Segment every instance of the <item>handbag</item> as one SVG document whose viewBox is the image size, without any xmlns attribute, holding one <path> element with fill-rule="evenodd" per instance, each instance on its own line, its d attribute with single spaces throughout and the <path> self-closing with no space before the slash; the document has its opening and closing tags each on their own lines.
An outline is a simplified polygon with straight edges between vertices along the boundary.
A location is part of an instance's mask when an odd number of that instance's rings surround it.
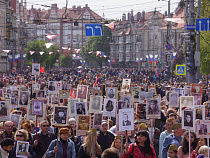
<svg viewBox="0 0 210 158">
<path fill-rule="evenodd" d="M 129 158 L 133 158 L 134 147 L 134 143 L 132 143 L 133 145 L 131 155 L 130 154 Z"/>
</svg>

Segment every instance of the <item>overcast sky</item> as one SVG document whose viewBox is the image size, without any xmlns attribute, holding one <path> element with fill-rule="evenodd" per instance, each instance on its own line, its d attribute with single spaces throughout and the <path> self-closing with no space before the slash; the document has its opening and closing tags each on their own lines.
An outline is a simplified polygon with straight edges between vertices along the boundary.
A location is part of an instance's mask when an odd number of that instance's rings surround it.
<svg viewBox="0 0 210 158">
<path fill-rule="evenodd" d="M 163 1 L 161 0 L 160 1 L 156 0 L 67 0 L 68 2 L 68 8 L 70 8 L 74 5 L 79 6 L 79 5 L 83 7 L 86 4 L 94 11 L 103 17 L 103 13 L 104 14 L 104 18 L 113 19 L 119 19 L 121 18 L 123 13 L 127 13 L 131 11 L 132 8 L 134 12 L 134 16 L 137 12 L 142 12 L 144 9 L 146 12 L 150 11 L 154 11 L 154 8 L 163 13 L 168 10 L 168 0 Z M 35 8 L 44 8 L 40 6 L 42 5 L 48 5 L 55 4 L 57 3 L 59 8 L 65 7 L 66 5 L 66 0 L 26 0 L 27 2 L 27 9 L 31 8 L 32 3 L 33 4 Z M 177 7 L 178 3 L 181 0 L 171 0 L 171 12 L 174 12 L 175 8 Z M 46 6 L 45 9 L 49 9 Z"/>
</svg>

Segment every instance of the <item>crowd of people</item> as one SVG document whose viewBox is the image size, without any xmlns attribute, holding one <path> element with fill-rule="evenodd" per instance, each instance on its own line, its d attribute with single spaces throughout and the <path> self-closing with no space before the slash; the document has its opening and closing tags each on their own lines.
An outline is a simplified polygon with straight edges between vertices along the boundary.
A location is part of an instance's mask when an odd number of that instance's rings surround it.
<svg viewBox="0 0 210 158">
<path fill-rule="evenodd" d="M 33 76 L 31 71 L 27 71 L 23 74 L 13 73 L 10 72 L 1 74 L 0 89 L 1 104 L 6 100 L 10 100 L 9 108 L 2 104 L 0 111 L 0 158 L 13 158 L 17 157 L 40 158 L 125 158 L 178 158 L 206 158 L 209 154 L 209 136 L 210 132 L 205 128 L 200 128 L 201 133 L 207 133 L 200 138 L 195 130 L 191 130 L 183 129 L 183 125 L 195 128 L 195 120 L 192 125 L 183 122 L 192 119 L 191 113 L 183 116 L 181 114 L 180 102 L 179 107 L 171 107 L 166 95 L 167 91 L 172 92 L 176 88 L 184 91 L 184 86 L 190 86 L 185 81 L 185 77 L 175 77 L 169 81 L 162 70 L 157 70 L 145 69 L 141 70 L 135 69 L 119 69 L 109 68 L 107 69 L 51 69 L 39 75 Z M 118 96 L 123 88 L 123 79 L 130 79 L 131 82 L 123 94 L 132 98 L 130 106 L 126 100 L 127 108 L 134 108 L 134 122 L 128 119 L 128 115 L 124 114 L 123 126 L 131 126 L 133 123 L 133 130 L 126 131 L 122 134 L 118 134 L 119 129 L 116 117 L 111 117 L 103 116 L 98 128 L 93 127 L 94 113 L 88 113 L 91 95 L 103 96 L 101 112 L 105 109 L 103 104 L 105 98 L 115 98 L 117 103 L 121 101 L 122 96 Z M 69 106 L 70 99 L 77 99 L 78 95 L 77 87 L 81 85 L 89 85 L 88 90 L 86 92 L 87 98 L 79 102 L 86 102 L 87 109 L 83 108 L 83 103 L 78 104 L 77 114 L 91 116 L 90 126 L 83 136 L 79 134 L 77 118 L 60 111 L 58 114 L 68 120 L 64 126 L 55 125 L 55 119 L 53 119 L 55 114 L 54 107 L 56 102 L 60 106 Z M 160 111 L 160 118 L 148 119 L 139 117 L 138 99 L 142 101 L 139 94 L 132 95 L 132 86 L 137 87 L 142 92 L 149 92 L 148 86 L 156 87 L 151 98 L 158 98 L 160 103 L 160 108 L 151 104 L 148 113 L 153 113 L 149 111 Z M 210 120 L 210 87 L 206 84 L 201 83 L 198 85 L 202 88 L 199 92 L 202 96 L 200 105 L 204 107 L 205 111 L 200 119 L 206 121 Z M 46 99 L 46 108 L 42 112 L 42 117 L 34 120 L 26 117 L 28 113 L 33 113 L 33 109 L 29 110 L 28 106 L 34 102 L 37 98 Z M 58 101 L 50 99 L 50 91 L 56 90 L 53 81 L 59 81 L 63 85 L 60 90 L 68 91 L 67 95 L 68 99 L 68 104 L 64 104 L 66 96 L 58 94 Z M 93 105 L 97 107 L 100 103 L 100 99 L 95 99 Z M 12 115 L 20 115 L 20 120 L 11 119 Z M 4 118 L 8 113 L 9 110 L 10 119 L 5 120 Z M 107 87 L 114 87 L 117 89 L 112 89 L 107 93 Z M 143 99 L 143 103 L 147 104 L 147 98 Z M 39 103 L 35 109 L 39 113 Z M 113 108 L 105 110 L 110 113 Z M 10 105 L 17 100 L 17 104 Z M 201 113 L 196 113 L 196 118 Z M 34 85 L 40 85 L 34 89 Z M 13 91 L 19 91 L 15 95 Z M 175 105 L 177 102 L 170 101 Z M 184 94 L 180 93 L 179 98 Z M 43 94 L 39 93 L 44 90 Z M 74 89 L 77 92 L 73 93 Z M 157 103 L 152 100 L 151 102 Z M 186 119 L 182 118 L 186 116 Z"/>
</svg>

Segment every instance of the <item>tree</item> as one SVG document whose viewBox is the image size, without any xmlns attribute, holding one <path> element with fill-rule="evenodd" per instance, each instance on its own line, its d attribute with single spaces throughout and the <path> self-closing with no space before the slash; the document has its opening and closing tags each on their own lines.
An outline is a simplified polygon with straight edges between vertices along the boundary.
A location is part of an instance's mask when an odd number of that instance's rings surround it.
<svg viewBox="0 0 210 158">
<path fill-rule="evenodd" d="M 61 66 L 66 68 L 69 67 L 70 67 L 72 59 L 72 56 L 68 54 L 67 56 L 63 55 L 61 57 Z"/>
<path fill-rule="evenodd" d="M 208 31 L 201 31 L 200 34 L 200 64 L 201 64 L 200 66 L 200 70 L 203 75 L 207 75 L 210 74 L 210 32 Z M 208 0 L 202 0 L 201 7 L 201 16 L 202 18 L 206 17 L 204 18 L 209 18 L 210 16 L 209 17 L 210 6 L 207 4 L 210 4 L 210 1 Z"/>
<path fill-rule="evenodd" d="M 32 62 L 32 58 L 34 62 L 37 62 L 41 64 L 41 66 L 44 66 L 48 68 L 49 66 L 52 67 L 55 63 L 57 58 L 58 60 L 59 58 L 59 53 L 56 51 L 59 49 L 56 45 L 52 45 L 51 47 L 47 49 L 45 45 L 46 41 L 40 40 L 35 40 L 37 41 L 33 41 L 28 44 L 26 49 L 25 50 L 26 54 L 26 59 L 31 66 Z M 30 51 L 34 51 L 36 52 L 31 55 L 30 56 Z M 46 52 L 42 54 L 42 55 L 38 52 Z M 49 56 L 49 52 L 54 52 L 50 55 Z"/>
<path fill-rule="evenodd" d="M 104 36 L 91 37 L 88 39 L 87 44 L 83 47 L 82 54 L 84 59 L 89 62 L 93 63 L 96 62 L 101 68 L 103 62 L 107 62 L 109 55 L 110 49 L 109 40 L 111 37 L 111 31 L 107 26 L 103 26 Z M 98 55 L 95 53 L 88 53 L 91 52 L 96 52 L 99 51 L 104 52 L 107 57 L 106 58 L 100 54 Z"/>
</svg>

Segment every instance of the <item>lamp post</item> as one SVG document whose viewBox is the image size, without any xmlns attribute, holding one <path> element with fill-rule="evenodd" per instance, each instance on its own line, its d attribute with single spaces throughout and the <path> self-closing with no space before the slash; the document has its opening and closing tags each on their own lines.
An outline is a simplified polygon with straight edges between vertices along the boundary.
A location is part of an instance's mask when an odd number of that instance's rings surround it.
<svg viewBox="0 0 210 158">
<path fill-rule="evenodd" d="M 137 56 L 136 60 L 137 64 L 137 70 L 139 68 L 138 64 L 139 66 L 139 58 Z"/>
</svg>

